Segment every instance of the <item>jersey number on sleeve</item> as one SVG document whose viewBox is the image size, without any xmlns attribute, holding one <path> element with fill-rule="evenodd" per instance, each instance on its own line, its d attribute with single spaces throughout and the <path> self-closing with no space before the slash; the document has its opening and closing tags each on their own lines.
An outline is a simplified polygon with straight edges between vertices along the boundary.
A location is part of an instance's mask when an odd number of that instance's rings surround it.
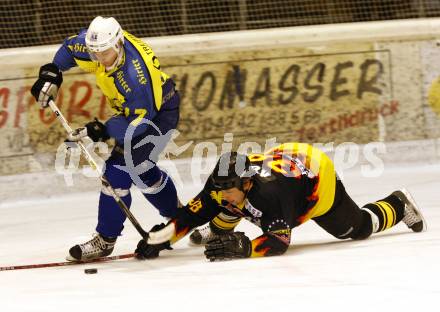
<svg viewBox="0 0 440 312">
<path fill-rule="evenodd" d="M 192 212 L 196 213 L 202 208 L 202 204 L 200 199 L 197 200 L 193 199 L 187 204 L 189 204 L 189 208 Z"/>
<path fill-rule="evenodd" d="M 134 110 L 134 114 L 138 116 L 129 124 L 136 126 L 140 123 L 147 113 L 147 111 L 146 109 L 142 109 L 138 108 Z M 127 118 L 130 114 L 130 109 L 127 107 L 126 106 L 124 110 L 124 114 Z"/>
</svg>

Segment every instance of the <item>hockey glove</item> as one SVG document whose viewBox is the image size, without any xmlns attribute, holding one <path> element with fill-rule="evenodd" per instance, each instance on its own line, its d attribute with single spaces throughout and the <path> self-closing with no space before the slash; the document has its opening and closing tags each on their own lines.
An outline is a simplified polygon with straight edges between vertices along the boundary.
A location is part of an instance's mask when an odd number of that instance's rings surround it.
<svg viewBox="0 0 440 312">
<path fill-rule="evenodd" d="M 37 80 L 33 85 L 31 89 L 31 93 L 43 109 L 47 107 L 50 100 L 55 100 L 57 96 L 59 88 L 63 81 L 62 73 L 57 66 L 53 63 L 49 63 L 40 67 L 39 76 Z"/>
<path fill-rule="evenodd" d="M 161 244 L 153 245 L 149 244 L 143 239 L 141 240 L 140 240 L 135 251 L 136 257 L 137 259 L 142 260 L 149 259 L 153 259 L 158 257 L 160 251 L 165 249 L 169 250 L 173 250 L 170 246 L 170 242 L 168 241 Z M 162 229 L 166 226 L 164 223 L 160 223 L 162 224 L 155 225 L 150 231 L 150 232 L 154 232 L 158 231 Z"/>
<path fill-rule="evenodd" d="M 208 242 L 205 246 L 205 254 L 207 258 L 211 261 L 222 260 L 229 260 L 239 258 L 245 258 L 250 257 L 252 248 L 251 243 L 248 237 L 242 232 L 235 232 L 232 233 L 221 235 L 214 239 Z"/>
<path fill-rule="evenodd" d="M 77 142 L 87 136 L 95 142 L 105 141 L 109 139 L 109 137 L 107 133 L 106 126 L 102 123 L 95 117 L 95 120 L 86 124 L 84 127 L 78 128 L 68 135 L 66 142 Z"/>
</svg>

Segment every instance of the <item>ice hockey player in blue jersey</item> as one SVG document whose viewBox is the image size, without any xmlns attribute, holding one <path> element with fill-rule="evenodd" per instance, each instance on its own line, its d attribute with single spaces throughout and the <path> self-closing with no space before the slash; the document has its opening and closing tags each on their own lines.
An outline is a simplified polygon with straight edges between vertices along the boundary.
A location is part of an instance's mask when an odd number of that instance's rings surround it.
<svg viewBox="0 0 440 312">
<path fill-rule="evenodd" d="M 105 175 L 114 189 L 129 208 L 131 204 L 130 187 L 134 184 L 140 189 L 147 200 L 167 219 L 175 215 L 178 203 L 176 189 L 170 177 L 156 166 L 158 155 L 166 145 L 169 131 L 176 128 L 178 122 L 180 98 L 173 81 L 161 70 L 159 61 L 149 46 L 138 38 L 123 30 L 115 19 L 98 16 L 91 23 L 88 29 L 66 39 L 56 53 L 53 62 L 42 66 L 39 72 L 39 77 L 33 86 L 31 92 L 42 108 L 46 108 L 50 100 L 56 98 L 58 90 L 62 82 L 62 73 L 76 66 L 88 72 L 95 73 L 97 85 L 106 97 L 115 114 L 103 124 L 96 119 L 75 130 L 68 136 L 68 140 L 74 142 L 82 140 L 87 136 L 95 142 L 104 141 L 114 137 L 116 144 L 105 164 Z M 91 240 L 71 247 L 67 259 L 72 261 L 93 259 L 111 254 L 117 238 L 121 234 L 126 217 L 114 200 L 104 185 L 100 193 L 97 232 Z"/>
</svg>

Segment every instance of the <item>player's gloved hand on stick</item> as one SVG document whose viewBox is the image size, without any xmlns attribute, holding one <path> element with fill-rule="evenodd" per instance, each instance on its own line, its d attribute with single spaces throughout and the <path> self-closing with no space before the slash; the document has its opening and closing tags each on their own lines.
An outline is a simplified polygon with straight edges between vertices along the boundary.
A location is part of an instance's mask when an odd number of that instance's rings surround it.
<svg viewBox="0 0 440 312">
<path fill-rule="evenodd" d="M 109 137 L 107 133 L 106 126 L 102 123 L 95 117 L 95 120 L 88 123 L 83 127 L 77 128 L 73 132 L 69 133 L 66 142 L 77 142 L 87 136 L 95 142 L 108 141 Z"/>
<path fill-rule="evenodd" d="M 138 259 L 142 260 L 149 259 L 153 259 L 158 257 L 160 251 L 165 249 L 170 250 L 172 250 L 171 246 L 169 241 L 165 242 L 161 244 L 152 245 L 147 243 L 143 238 L 142 240 L 140 240 L 135 251 L 136 257 Z M 166 226 L 163 222 L 154 226 L 153 227 L 150 231 L 150 232 L 154 232 L 158 231 L 162 229 Z"/>
<path fill-rule="evenodd" d="M 33 85 L 31 89 L 31 93 L 43 109 L 47 107 L 50 100 L 55 100 L 57 96 L 60 87 L 63 81 L 62 73 L 57 66 L 53 63 L 49 63 L 40 67 L 39 76 L 37 80 Z"/>
<path fill-rule="evenodd" d="M 227 260 L 239 258 L 245 258 L 250 257 L 252 249 L 251 242 L 249 238 L 242 232 L 235 232 L 218 236 L 218 237 L 208 242 L 205 246 L 205 254 L 207 258 L 211 261 L 222 260 Z"/>
</svg>

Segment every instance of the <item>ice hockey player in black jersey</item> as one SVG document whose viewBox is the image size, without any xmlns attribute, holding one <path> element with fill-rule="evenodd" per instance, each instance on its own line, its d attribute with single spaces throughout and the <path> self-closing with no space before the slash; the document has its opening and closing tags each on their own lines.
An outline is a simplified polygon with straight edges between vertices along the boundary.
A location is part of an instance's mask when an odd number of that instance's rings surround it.
<svg viewBox="0 0 440 312">
<path fill-rule="evenodd" d="M 178 211 L 177 215 L 166 224 L 157 225 L 150 233 L 148 244 L 144 239 L 139 242 L 136 252 L 138 259 L 155 258 L 162 249 L 169 249 L 172 244 L 187 234 L 196 227 L 217 219 L 217 228 L 222 230 L 205 245 L 205 255 L 210 261 L 240 258 L 282 255 L 290 244 L 292 229 L 311 219 L 330 234 L 340 239 L 364 239 L 377 232 L 384 231 L 402 221 L 415 232 L 420 232 L 426 229 L 426 223 L 411 195 L 405 190 L 398 190 L 383 199 L 367 204 L 361 208 L 356 204 L 346 192 L 343 184 L 336 175 L 333 163 L 327 155 L 318 149 L 303 143 L 285 143 L 262 154 L 241 155 L 234 152 L 223 154 L 201 192 Z M 244 233 L 230 231 L 242 217 L 262 228 L 263 234 L 251 241 Z"/>
</svg>

